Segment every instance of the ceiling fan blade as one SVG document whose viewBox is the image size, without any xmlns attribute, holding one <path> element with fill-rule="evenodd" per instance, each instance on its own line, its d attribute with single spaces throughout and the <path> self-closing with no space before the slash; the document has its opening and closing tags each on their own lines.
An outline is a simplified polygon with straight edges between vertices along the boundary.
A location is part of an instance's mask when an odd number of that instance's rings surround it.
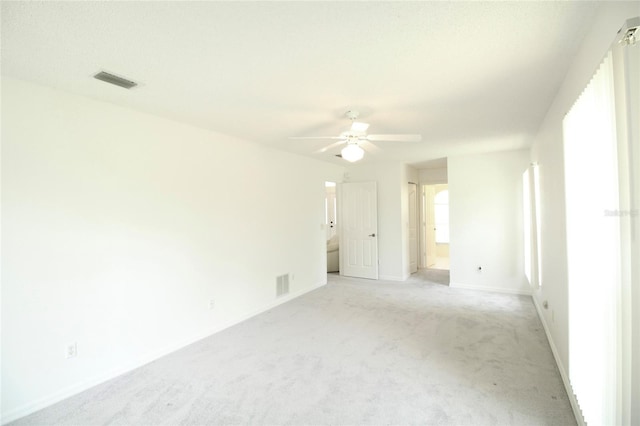
<svg viewBox="0 0 640 426">
<path fill-rule="evenodd" d="M 354 121 L 352 124 L 351 129 L 352 132 L 363 133 L 369 128 L 369 124 L 368 123 L 358 122 Z"/>
<path fill-rule="evenodd" d="M 360 140 L 359 145 L 366 151 L 373 154 L 376 154 L 382 151 L 378 146 L 371 142 L 367 140 Z"/>
<path fill-rule="evenodd" d="M 346 138 L 345 140 L 341 140 L 337 142 L 333 143 L 318 150 L 314 152 L 314 154 L 321 153 L 323 153 L 335 147 L 347 142 Z"/>
<path fill-rule="evenodd" d="M 289 137 L 289 139 L 336 139 L 334 140 L 340 139 L 344 139 L 343 137 L 335 136 L 320 136 L 318 137 Z"/>
<path fill-rule="evenodd" d="M 421 135 L 417 134 L 381 134 L 377 135 L 368 135 L 363 139 L 370 141 L 388 141 L 409 142 L 420 142 L 422 139 Z"/>
</svg>

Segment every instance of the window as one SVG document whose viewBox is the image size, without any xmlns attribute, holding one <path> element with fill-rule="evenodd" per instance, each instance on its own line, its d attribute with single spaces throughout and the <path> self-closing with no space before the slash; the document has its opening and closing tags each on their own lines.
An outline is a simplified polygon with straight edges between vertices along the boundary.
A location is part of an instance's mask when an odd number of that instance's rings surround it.
<svg viewBox="0 0 640 426">
<path fill-rule="evenodd" d="M 535 252 L 534 265 L 536 274 L 535 279 L 535 284 L 538 286 L 542 286 L 542 255 L 541 250 L 542 246 L 541 237 L 541 202 L 540 179 L 540 169 L 538 164 L 534 163 L 531 167 L 533 176 L 533 207 L 534 219 L 533 217 L 534 233 L 535 238 L 533 241 Z"/>
<path fill-rule="evenodd" d="M 530 284 L 533 284 L 532 269 L 532 229 L 531 200 L 530 179 L 529 177 L 530 173 L 528 168 L 523 174 L 522 181 L 523 179 L 523 214 L 524 264 L 524 268 L 525 274 Z"/>
<path fill-rule="evenodd" d="M 569 375 L 571 384 L 587 424 L 616 424 L 616 409 L 618 354 L 618 327 L 620 280 L 619 269 L 620 263 L 619 220 L 606 214 L 618 207 L 618 189 L 617 148 L 613 86 L 613 60 L 610 52 L 586 88 L 567 114 L 563 122 L 564 144 L 569 315 Z"/>
<path fill-rule="evenodd" d="M 530 284 L 535 287 L 542 285 L 541 236 L 541 227 L 540 188 L 539 167 L 537 163 L 533 163 L 523 174 L 523 219 L 524 241 L 524 264 L 525 274 Z"/>
</svg>

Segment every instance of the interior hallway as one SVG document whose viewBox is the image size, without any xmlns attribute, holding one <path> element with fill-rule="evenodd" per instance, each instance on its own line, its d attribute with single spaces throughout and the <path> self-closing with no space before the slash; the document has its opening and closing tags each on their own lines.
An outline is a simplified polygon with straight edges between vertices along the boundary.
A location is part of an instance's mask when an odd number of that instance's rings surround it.
<svg viewBox="0 0 640 426">
<path fill-rule="evenodd" d="M 437 257 L 434 265 L 430 266 L 431 269 L 442 269 L 449 270 L 450 268 L 450 261 L 449 257 Z"/>
<path fill-rule="evenodd" d="M 448 288 L 448 271 L 421 270 L 404 283 L 350 279 L 330 274 L 328 285 L 74 397 L 14 422 L 15 425 L 46 424 L 88 425 L 105 424 L 438 424 L 450 425 L 513 424 L 576 424 L 571 408 L 541 324 L 530 297 Z"/>
</svg>

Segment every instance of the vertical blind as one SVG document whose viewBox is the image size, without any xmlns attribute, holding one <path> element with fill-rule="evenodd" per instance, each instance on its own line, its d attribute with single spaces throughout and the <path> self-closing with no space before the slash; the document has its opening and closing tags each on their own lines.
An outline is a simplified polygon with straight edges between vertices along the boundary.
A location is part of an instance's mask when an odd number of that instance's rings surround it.
<svg viewBox="0 0 640 426">
<path fill-rule="evenodd" d="M 618 203 L 618 173 L 616 147 L 615 108 L 612 55 L 610 51 L 583 92 L 567 114 L 563 122 L 566 203 L 567 253 L 569 304 L 569 370 L 570 382 L 587 424 L 616 424 L 616 377 L 619 343 L 617 339 L 618 297 L 620 290 L 619 224 L 616 215 Z"/>
</svg>

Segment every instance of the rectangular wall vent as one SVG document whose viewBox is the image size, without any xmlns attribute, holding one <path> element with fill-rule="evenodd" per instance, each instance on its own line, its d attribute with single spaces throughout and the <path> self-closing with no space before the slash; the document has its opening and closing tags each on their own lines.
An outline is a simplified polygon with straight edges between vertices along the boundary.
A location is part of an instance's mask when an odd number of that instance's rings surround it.
<svg viewBox="0 0 640 426">
<path fill-rule="evenodd" d="M 137 86 L 137 83 L 127 79 L 102 71 L 94 75 L 94 78 L 112 84 L 128 89 Z"/>
<path fill-rule="evenodd" d="M 289 274 L 285 274 L 285 275 L 278 276 L 276 279 L 276 297 L 279 297 L 285 295 L 289 293 Z"/>
</svg>

